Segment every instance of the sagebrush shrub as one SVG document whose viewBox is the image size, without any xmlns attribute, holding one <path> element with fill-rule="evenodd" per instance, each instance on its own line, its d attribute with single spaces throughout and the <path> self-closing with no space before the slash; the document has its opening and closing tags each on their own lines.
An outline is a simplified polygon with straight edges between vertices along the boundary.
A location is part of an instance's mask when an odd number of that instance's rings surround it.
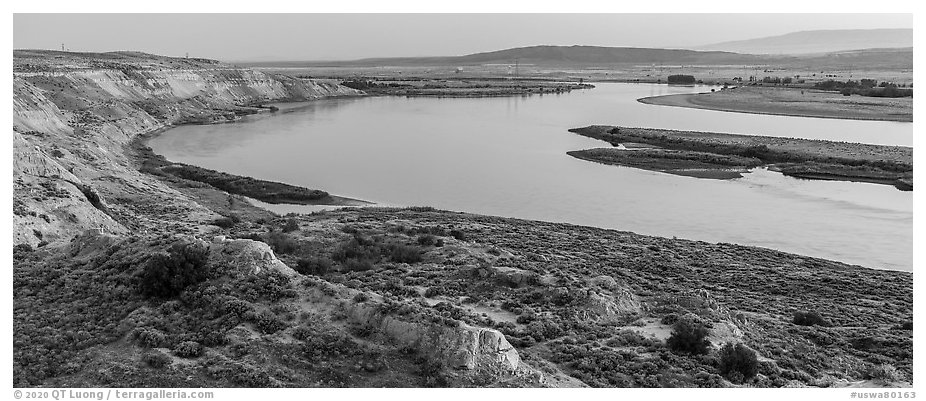
<svg viewBox="0 0 926 401">
<path fill-rule="evenodd" d="M 303 258 L 298 260 L 296 266 L 296 271 L 304 275 L 323 275 L 329 272 L 332 266 L 332 263 L 330 259 L 317 257 L 312 257 L 308 258 Z"/>
<path fill-rule="evenodd" d="M 680 318 L 673 326 L 672 333 L 666 342 L 671 350 L 678 352 L 693 354 L 706 354 L 710 345 L 708 338 L 709 330 L 705 324 L 696 316 L 691 313 Z"/>
<path fill-rule="evenodd" d="M 288 327 L 287 323 L 278 318 L 277 316 L 270 312 L 261 312 L 255 316 L 254 323 L 259 331 L 266 334 L 273 334 Z"/>
<path fill-rule="evenodd" d="M 152 350 L 142 355 L 142 362 L 149 366 L 153 368 L 159 369 L 170 365 L 172 361 L 170 357 L 162 352 L 156 350 Z"/>
<path fill-rule="evenodd" d="M 209 250 L 206 244 L 195 243 L 176 243 L 170 247 L 166 253 L 158 253 L 149 258 L 142 271 L 140 287 L 142 293 L 147 296 L 170 298 L 179 294 L 188 287 L 202 282 L 212 277 L 212 273 L 207 267 Z"/>
<path fill-rule="evenodd" d="M 792 321 L 795 324 L 805 326 L 812 326 L 817 325 L 826 327 L 830 326 L 830 323 L 817 313 L 812 311 L 799 311 L 794 313 Z"/>
<path fill-rule="evenodd" d="M 203 347 L 199 343 L 192 341 L 185 341 L 180 343 L 173 349 L 173 353 L 178 356 L 182 358 L 194 358 L 198 357 L 202 355 L 204 351 Z"/>
<path fill-rule="evenodd" d="M 229 216 L 225 216 L 217 219 L 212 222 L 212 226 L 213 225 L 223 228 L 231 228 L 236 224 L 240 222 L 240 218 L 234 215 Z"/>
<path fill-rule="evenodd" d="M 719 350 L 719 369 L 721 374 L 729 378 L 735 383 L 740 383 L 755 377 L 758 372 L 758 362 L 756 352 L 752 350 L 740 343 L 735 344 L 727 343 Z"/>
<path fill-rule="evenodd" d="M 398 263 L 416 263 L 422 260 L 420 249 L 416 247 L 403 245 L 395 245 L 392 249 L 390 257 L 391 260 Z"/>
<path fill-rule="evenodd" d="M 267 234 L 264 241 L 268 244 L 275 253 L 282 254 L 289 254 L 295 252 L 299 247 L 299 242 L 290 235 L 283 232 L 275 231 Z"/>
<path fill-rule="evenodd" d="M 904 377 L 902 372 L 892 365 L 883 363 L 879 365 L 874 365 L 865 373 L 869 379 L 876 380 L 887 383 L 903 381 Z"/>
<path fill-rule="evenodd" d="M 169 342 L 167 335 L 156 329 L 149 327 L 135 329 L 134 336 L 139 345 L 145 347 L 156 348 L 165 346 Z"/>
<path fill-rule="evenodd" d="M 298 222 L 294 219 L 291 218 L 286 220 L 286 222 L 282 228 L 282 232 L 286 233 L 299 230 L 300 226 L 299 228 Z"/>
<path fill-rule="evenodd" d="M 450 235 L 454 238 L 460 241 L 465 241 L 466 237 L 465 233 L 461 231 L 456 229 L 452 229 L 451 231 L 450 229 Z"/>
</svg>

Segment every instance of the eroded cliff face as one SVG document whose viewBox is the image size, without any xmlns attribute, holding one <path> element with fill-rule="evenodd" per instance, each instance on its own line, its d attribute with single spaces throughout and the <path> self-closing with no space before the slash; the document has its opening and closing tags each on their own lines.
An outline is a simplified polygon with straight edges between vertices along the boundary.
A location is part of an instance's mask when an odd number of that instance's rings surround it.
<svg viewBox="0 0 926 401">
<path fill-rule="evenodd" d="M 250 106 L 269 101 L 301 101 L 336 96 L 354 96 L 362 93 L 333 83 L 299 79 L 229 66 L 209 60 L 178 59 L 135 53 L 109 53 L 102 55 L 17 50 L 14 54 L 13 132 L 14 140 L 14 244 L 53 244 L 69 240 L 86 229 L 101 228 L 106 232 L 143 231 L 164 228 L 182 232 L 195 232 L 199 223 L 218 216 L 160 182 L 138 172 L 124 154 L 123 147 L 138 135 L 175 124 L 225 122 L 258 111 Z"/>
</svg>

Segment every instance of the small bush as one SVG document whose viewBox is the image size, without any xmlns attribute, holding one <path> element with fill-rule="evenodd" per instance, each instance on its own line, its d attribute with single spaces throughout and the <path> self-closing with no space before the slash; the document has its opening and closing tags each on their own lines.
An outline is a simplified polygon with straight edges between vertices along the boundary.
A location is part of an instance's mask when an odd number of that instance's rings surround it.
<svg viewBox="0 0 926 401">
<path fill-rule="evenodd" d="M 326 258 L 316 257 L 312 257 L 310 258 L 303 258 L 298 260 L 296 266 L 296 271 L 304 275 L 315 275 L 320 276 L 328 273 L 332 266 L 332 261 Z"/>
<path fill-rule="evenodd" d="M 679 319 L 679 318 L 678 314 L 674 313 L 670 313 L 662 317 L 661 322 L 663 324 L 670 325 L 674 325 Z"/>
<path fill-rule="evenodd" d="M 831 325 L 828 321 L 825 320 L 822 316 L 815 312 L 809 311 L 799 311 L 794 313 L 792 321 L 795 324 L 805 326 L 812 326 L 817 325 L 827 327 Z"/>
<path fill-rule="evenodd" d="M 439 246 L 437 247 L 443 246 L 443 240 L 431 234 L 425 234 L 417 236 L 417 241 L 419 245 L 426 246 Z"/>
<path fill-rule="evenodd" d="M 350 259 L 343 263 L 344 270 L 349 271 L 367 271 L 373 269 L 374 267 L 373 261 L 369 259 Z"/>
<path fill-rule="evenodd" d="M 206 268 L 209 251 L 207 245 L 196 243 L 176 243 L 170 247 L 167 253 L 158 253 L 149 258 L 143 269 L 141 276 L 140 288 L 142 293 L 148 296 L 159 297 L 172 297 L 178 295 L 189 286 L 203 282 L 212 277 L 212 272 Z"/>
<path fill-rule="evenodd" d="M 356 234 L 352 239 L 342 244 L 332 252 L 331 258 L 336 261 L 341 262 L 346 262 L 350 260 L 369 260 L 371 264 L 377 262 L 380 257 L 380 250 L 371 245 L 369 240 Z"/>
<path fill-rule="evenodd" d="M 29 253 L 33 251 L 33 250 L 32 246 L 26 243 L 22 243 L 20 244 L 14 245 L 13 248 L 14 253 L 20 252 L 23 253 Z"/>
<path fill-rule="evenodd" d="M 448 376 L 444 373 L 445 367 L 442 363 L 430 360 L 423 357 L 419 359 L 417 364 L 419 367 L 418 375 L 423 379 L 423 387 L 447 387 L 449 384 Z"/>
<path fill-rule="evenodd" d="M 392 247 L 390 258 L 393 262 L 402 263 L 416 263 L 422 260 L 420 249 L 416 247 L 403 245 L 396 245 Z"/>
<path fill-rule="evenodd" d="M 20 260 L 25 258 L 34 251 L 31 245 L 23 243 L 24 244 L 18 244 L 13 247 L 13 260 Z"/>
<path fill-rule="evenodd" d="M 225 333 L 221 332 L 215 332 L 211 331 L 203 334 L 201 343 L 203 346 L 210 347 L 226 345 L 229 341 L 228 337 Z"/>
<path fill-rule="evenodd" d="M 284 329 L 287 328 L 287 324 L 272 313 L 268 312 L 263 312 L 254 317 L 254 323 L 259 331 L 266 334 L 272 334 Z"/>
<path fill-rule="evenodd" d="M 466 234 L 461 231 L 456 229 L 452 229 L 451 231 L 450 229 L 450 236 L 460 241 L 465 241 L 466 239 Z"/>
<path fill-rule="evenodd" d="M 866 372 L 866 376 L 870 379 L 880 381 L 884 383 L 889 383 L 903 381 L 904 379 L 904 375 L 892 365 L 888 364 L 881 364 L 879 365 L 874 365 Z"/>
<path fill-rule="evenodd" d="M 135 329 L 134 337 L 138 344 L 144 347 L 156 348 L 165 346 L 168 342 L 168 338 L 167 335 L 160 331 L 149 327 Z"/>
<path fill-rule="evenodd" d="M 666 342 L 671 350 L 678 352 L 693 354 L 706 354 L 711 343 L 706 339 L 709 334 L 709 330 L 703 322 L 696 316 L 692 314 L 687 314 L 679 319 L 673 326 L 673 330 Z"/>
<path fill-rule="evenodd" d="M 199 343 L 192 341 L 186 341 L 180 343 L 173 349 L 173 353 L 177 356 L 183 358 L 195 358 L 200 356 L 204 353 L 204 349 Z"/>
<path fill-rule="evenodd" d="M 240 218 L 234 215 L 226 216 L 220 218 L 213 221 L 211 224 L 222 228 L 231 228 L 236 224 L 240 222 Z"/>
<path fill-rule="evenodd" d="M 727 343 L 719 350 L 719 367 L 720 373 L 735 383 L 741 383 L 754 377 L 758 372 L 758 362 L 756 352 L 752 350 L 740 343 L 735 344 Z"/>
<path fill-rule="evenodd" d="M 282 232 L 286 233 L 296 231 L 300 229 L 298 223 L 295 219 L 291 218 L 286 220 L 286 222 L 282 228 Z"/>
<path fill-rule="evenodd" d="M 283 232 L 273 231 L 275 232 L 268 233 L 265 240 L 275 253 L 282 254 L 290 254 L 296 251 L 299 247 L 299 242 L 290 235 Z"/>
<path fill-rule="evenodd" d="M 153 368 L 158 369 L 168 366 L 173 362 L 170 357 L 162 352 L 156 350 L 152 350 L 142 355 L 142 361 L 148 366 Z"/>
</svg>

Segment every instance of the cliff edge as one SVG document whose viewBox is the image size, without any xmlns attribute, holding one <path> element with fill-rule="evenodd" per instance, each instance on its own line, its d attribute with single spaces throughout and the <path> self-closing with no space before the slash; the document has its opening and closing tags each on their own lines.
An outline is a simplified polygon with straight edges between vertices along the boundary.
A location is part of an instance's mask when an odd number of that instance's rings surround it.
<svg viewBox="0 0 926 401">
<path fill-rule="evenodd" d="M 13 132 L 14 138 L 14 244 L 39 245 L 61 243 L 90 228 L 116 233 L 168 229 L 177 232 L 195 232 L 197 223 L 219 217 L 181 193 L 137 171 L 125 155 L 122 148 L 138 135 L 178 124 L 227 122 L 258 111 L 253 106 L 264 102 L 310 100 L 338 96 L 355 96 L 363 93 L 332 82 L 301 79 L 240 68 L 211 60 L 171 58 L 135 52 L 87 53 L 29 50 L 16 50 L 14 54 Z"/>
</svg>

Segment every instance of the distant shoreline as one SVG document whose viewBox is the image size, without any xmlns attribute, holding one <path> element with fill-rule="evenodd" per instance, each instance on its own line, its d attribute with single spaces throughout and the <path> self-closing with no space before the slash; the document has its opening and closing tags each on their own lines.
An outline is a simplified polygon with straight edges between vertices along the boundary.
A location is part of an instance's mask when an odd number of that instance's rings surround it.
<svg viewBox="0 0 926 401">
<path fill-rule="evenodd" d="M 890 102 L 906 102 L 892 99 L 872 98 L 865 98 L 865 102 L 850 103 L 846 100 L 858 100 L 860 96 L 844 97 L 838 94 L 817 91 L 810 89 L 741 87 L 717 92 L 653 96 L 637 99 L 637 101 L 646 104 L 740 113 L 819 118 L 877 121 L 912 122 L 912 101 L 908 111 L 906 105 L 897 105 Z M 882 103 L 877 106 L 871 103 Z"/>
</svg>

